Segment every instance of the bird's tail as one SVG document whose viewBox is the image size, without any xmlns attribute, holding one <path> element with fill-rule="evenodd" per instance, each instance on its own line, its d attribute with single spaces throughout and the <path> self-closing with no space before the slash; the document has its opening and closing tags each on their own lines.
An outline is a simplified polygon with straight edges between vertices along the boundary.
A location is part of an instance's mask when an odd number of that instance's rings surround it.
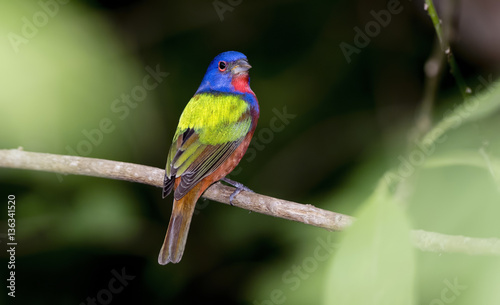
<svg viewBox="0 0 500 305">
<path fill-rule="evenodd" d="M 177 263 L 181 260 L 184 250 L 192 217 L 195 207 L 197 201 L 200 196 L 201 184 L 200 183 L 188 192 L 185 196 L 178 200 L 174 200 L 172 213 L 167 231 L 164 242 L 160 251 L 158 259 L 159 264 L 164 265 L 170 262 Z"/>
</svg>

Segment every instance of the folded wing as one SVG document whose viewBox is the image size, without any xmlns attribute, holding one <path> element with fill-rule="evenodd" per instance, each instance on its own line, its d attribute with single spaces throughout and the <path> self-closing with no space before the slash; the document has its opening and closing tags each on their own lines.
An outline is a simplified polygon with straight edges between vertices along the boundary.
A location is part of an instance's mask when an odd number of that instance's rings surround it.
<svg viewBox="0 0 500 305">
<path fill-rule="evenodd" d="M 180 181 L 174 193 L 174 199 L 179 200 L 191 190 L 196 184 L 219 168 L 239 146 L 251 128 L 251 119 L 249 105 L 239 96 L 224 96 L 209 94 L 201 94 L 195 96 L 188 104 L 181 117 L 167 160 L 163 192 L 163 197 L 167 196 L 171 191 L 176 178 L 181 177 Z"/>
</svg>

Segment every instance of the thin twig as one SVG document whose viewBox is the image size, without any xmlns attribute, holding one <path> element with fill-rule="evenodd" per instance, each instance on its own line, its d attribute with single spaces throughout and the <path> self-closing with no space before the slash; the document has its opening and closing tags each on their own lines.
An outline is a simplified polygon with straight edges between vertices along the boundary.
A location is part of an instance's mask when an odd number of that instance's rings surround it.
<svg viewBox="0 0 500 305">
<path fill-rule="evenodd" d="M 447 56 L 448 62 L 450 66 L 450 71 L 457 83 L 460 92 L 464 100 L 472 93 L 470 87 L 468 87 L 459 69 L 455 58 L 450 46 L 450 42 L 452 34 L 452 19 L 455 6 L 455 1 L 443 1 L 443 17 L 442 15 L 443 25 L 436 11 L 433 0 L 425 0 L 428 13 L 432 21 L 438 38 L 441 44 L 441 49 Z"/>
<path fill-rule="evenodd" d="M 452 71 L 457 71 L 457 83 L 461 86 L 463 81 L 450 48 L 449 43 L 452 35 L 453 19 L 453 12 L 455 9 L 455 4 L 450 1 L 443 2 L 441 6 L 442 10 L 442 18 L 440 19 L 435 8 L 432 0 L 426 0 L 425 8 L 432 21 L 436 32 L 437 38 L 434 43 L 433 49 L 431 54 L 424 66 L 425 77 L 424 90 L 422 100 L 420 104 L 420 108 L 417 114 L 416 125 L 410 136 L 410 145 L 413 145 L 414 141 L 419 139 L 432 128 L 432 113 L 436 97 L 446 60 L 447 58 Z"/>
<path fill-rule="evenodd" d="M 441 49 L 440 43 L 436 40 L 432 54 L 426 62 L 424 67 L 424 71 L 426 76 L 424 86 L 423 96 L 417 116 L 415 130 L 410 136 L 410 145 L 414 145 L 414 141 L 419 139 L 432 128 L 432 114 L 437 91 L 443 74 L 443 69 L 445 61 L 445 56 Z"/>
<path fill-rule="evenodd" d="M 17 149 L 0 150 L 0 167 L 44 171 L 65 174 L 86 175 L 146 184 L 162 188 L 164 170 L 157 168 L 129 163 L 81 157 L 29 152 Z M 270 197 L 250 192 L 243 191 L 233 201 L 234 205 L 248 210 L 273 216 L 287 219 L 335 231 L 342 231 L 349 227 L 354 221 L 353 217 L 317 208 L 311 205 L 307 205 Z M 446 235 L 418 230 L 412 232 L 412 238 L 415 246 L 423 251 L 455 252 L 480 255 L 500 255 L 500 239 L 491 238 L 485 239 Z M 203 197 L 229 205 L 229 198 L 234 188 L 217 183 L 208 188 Z"/>
<path fill-rule="evenodd" d="M 430 17 L 433 23 L 438 38 L 441 43 L 443 43 L 443 40 L 441 26 L 441 22 L 435 8 L 432 0 L 425 0 L 425 9 L 427 10 Z"/>
<path fill-rule="evenodd" d="M 435 29 L 437 37 L 431 54 L 424 67 L 425 77 L 424 90 L 419 110 L 417 112 L 415 126 L 410 132 L 408 138 L 409 150 L 413 150 L 416 143 L 422 143 L 422 138 L 428 137 L 433 126 L 432 117 L 433 109 L 445 65 L 445 58 L 447 58 L 452 74 L 455 78 L 465 102 L 467 102 L 467 95 L 471 93 L 470 89 L 466 86 L 450 47 L 450 41 L 453 35 L 453 24 L 456 5 L 455 1 L 445 1 L 441 3 L 441 19 L 438 15 L 432 0 L 426 0 L 424 8 L 428 13 L 431 19 Z M 408 179 L 400 180 L 396 187 L 395 198 L 401 203 L 407 201 L 414 189 L 414 183 Z M 416 175 L 412 175 L 411 180 L 414 180 Z"/>
<path fill-rule="evenodd" d="M 412 230 L 412 239 L 414 246 L 423 251 L 445 253 L 463 253 L 471 255 L 500 255 L 500 239 L 494 238 L 474 238 L 456 235 L 457 236 L 446 235 L 434 232 L 429 232 L 421 230 Z"/>
</svg>

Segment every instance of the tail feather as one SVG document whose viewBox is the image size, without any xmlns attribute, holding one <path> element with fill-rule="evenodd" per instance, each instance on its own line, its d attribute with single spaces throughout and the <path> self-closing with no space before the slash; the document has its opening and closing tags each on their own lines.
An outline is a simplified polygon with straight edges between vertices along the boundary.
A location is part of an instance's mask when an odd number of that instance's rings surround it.
<svg viewBox="0 0 500 305">
<path fill-rule="evenodd" d="M 189 230 L 190 224 L 196 203 L 200 195 L 200 185 L 195 187 L 183 197 L 178 200 L 174 200 L 172 213 L 167 231 L 164 242 L 160 251 L 158 259 L 159 264 L 164 265 L 170 262 L 177 263 L 181 260 L 184 250 Z"/>
</svg>

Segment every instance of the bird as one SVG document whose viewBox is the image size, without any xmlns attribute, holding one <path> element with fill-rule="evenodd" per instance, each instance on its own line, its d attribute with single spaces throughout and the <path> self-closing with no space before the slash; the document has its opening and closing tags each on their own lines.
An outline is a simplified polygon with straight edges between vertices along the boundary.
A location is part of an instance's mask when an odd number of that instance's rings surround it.
<svg viewBox="0 0 500 305">
<path fill-rule="evenodd" d="M 163 190 L 163 199 L 173 191 L 174 198 L 172 212 L 165 238 L 158 257 L 159 264 L 178 263 L 183 255 L 191 221 L 197 200 L 209 186 L 220 180 L 224 181 L 236 187 L 230 198 L 231 205 L 236 195 L 243 190 L 251 191 L 243 185 L 226 177 L 238 164 L 243 157 L 250 143 L 257 125 L 260 111 L 257 98 L 250 86 L 249 70 L 251 67 L 246 56 L 238 51 L 229 51 L 218 54 L 210 63 L 198 89 L 183 110 L 168 154 L 165 170 Z"/>
</svg>

